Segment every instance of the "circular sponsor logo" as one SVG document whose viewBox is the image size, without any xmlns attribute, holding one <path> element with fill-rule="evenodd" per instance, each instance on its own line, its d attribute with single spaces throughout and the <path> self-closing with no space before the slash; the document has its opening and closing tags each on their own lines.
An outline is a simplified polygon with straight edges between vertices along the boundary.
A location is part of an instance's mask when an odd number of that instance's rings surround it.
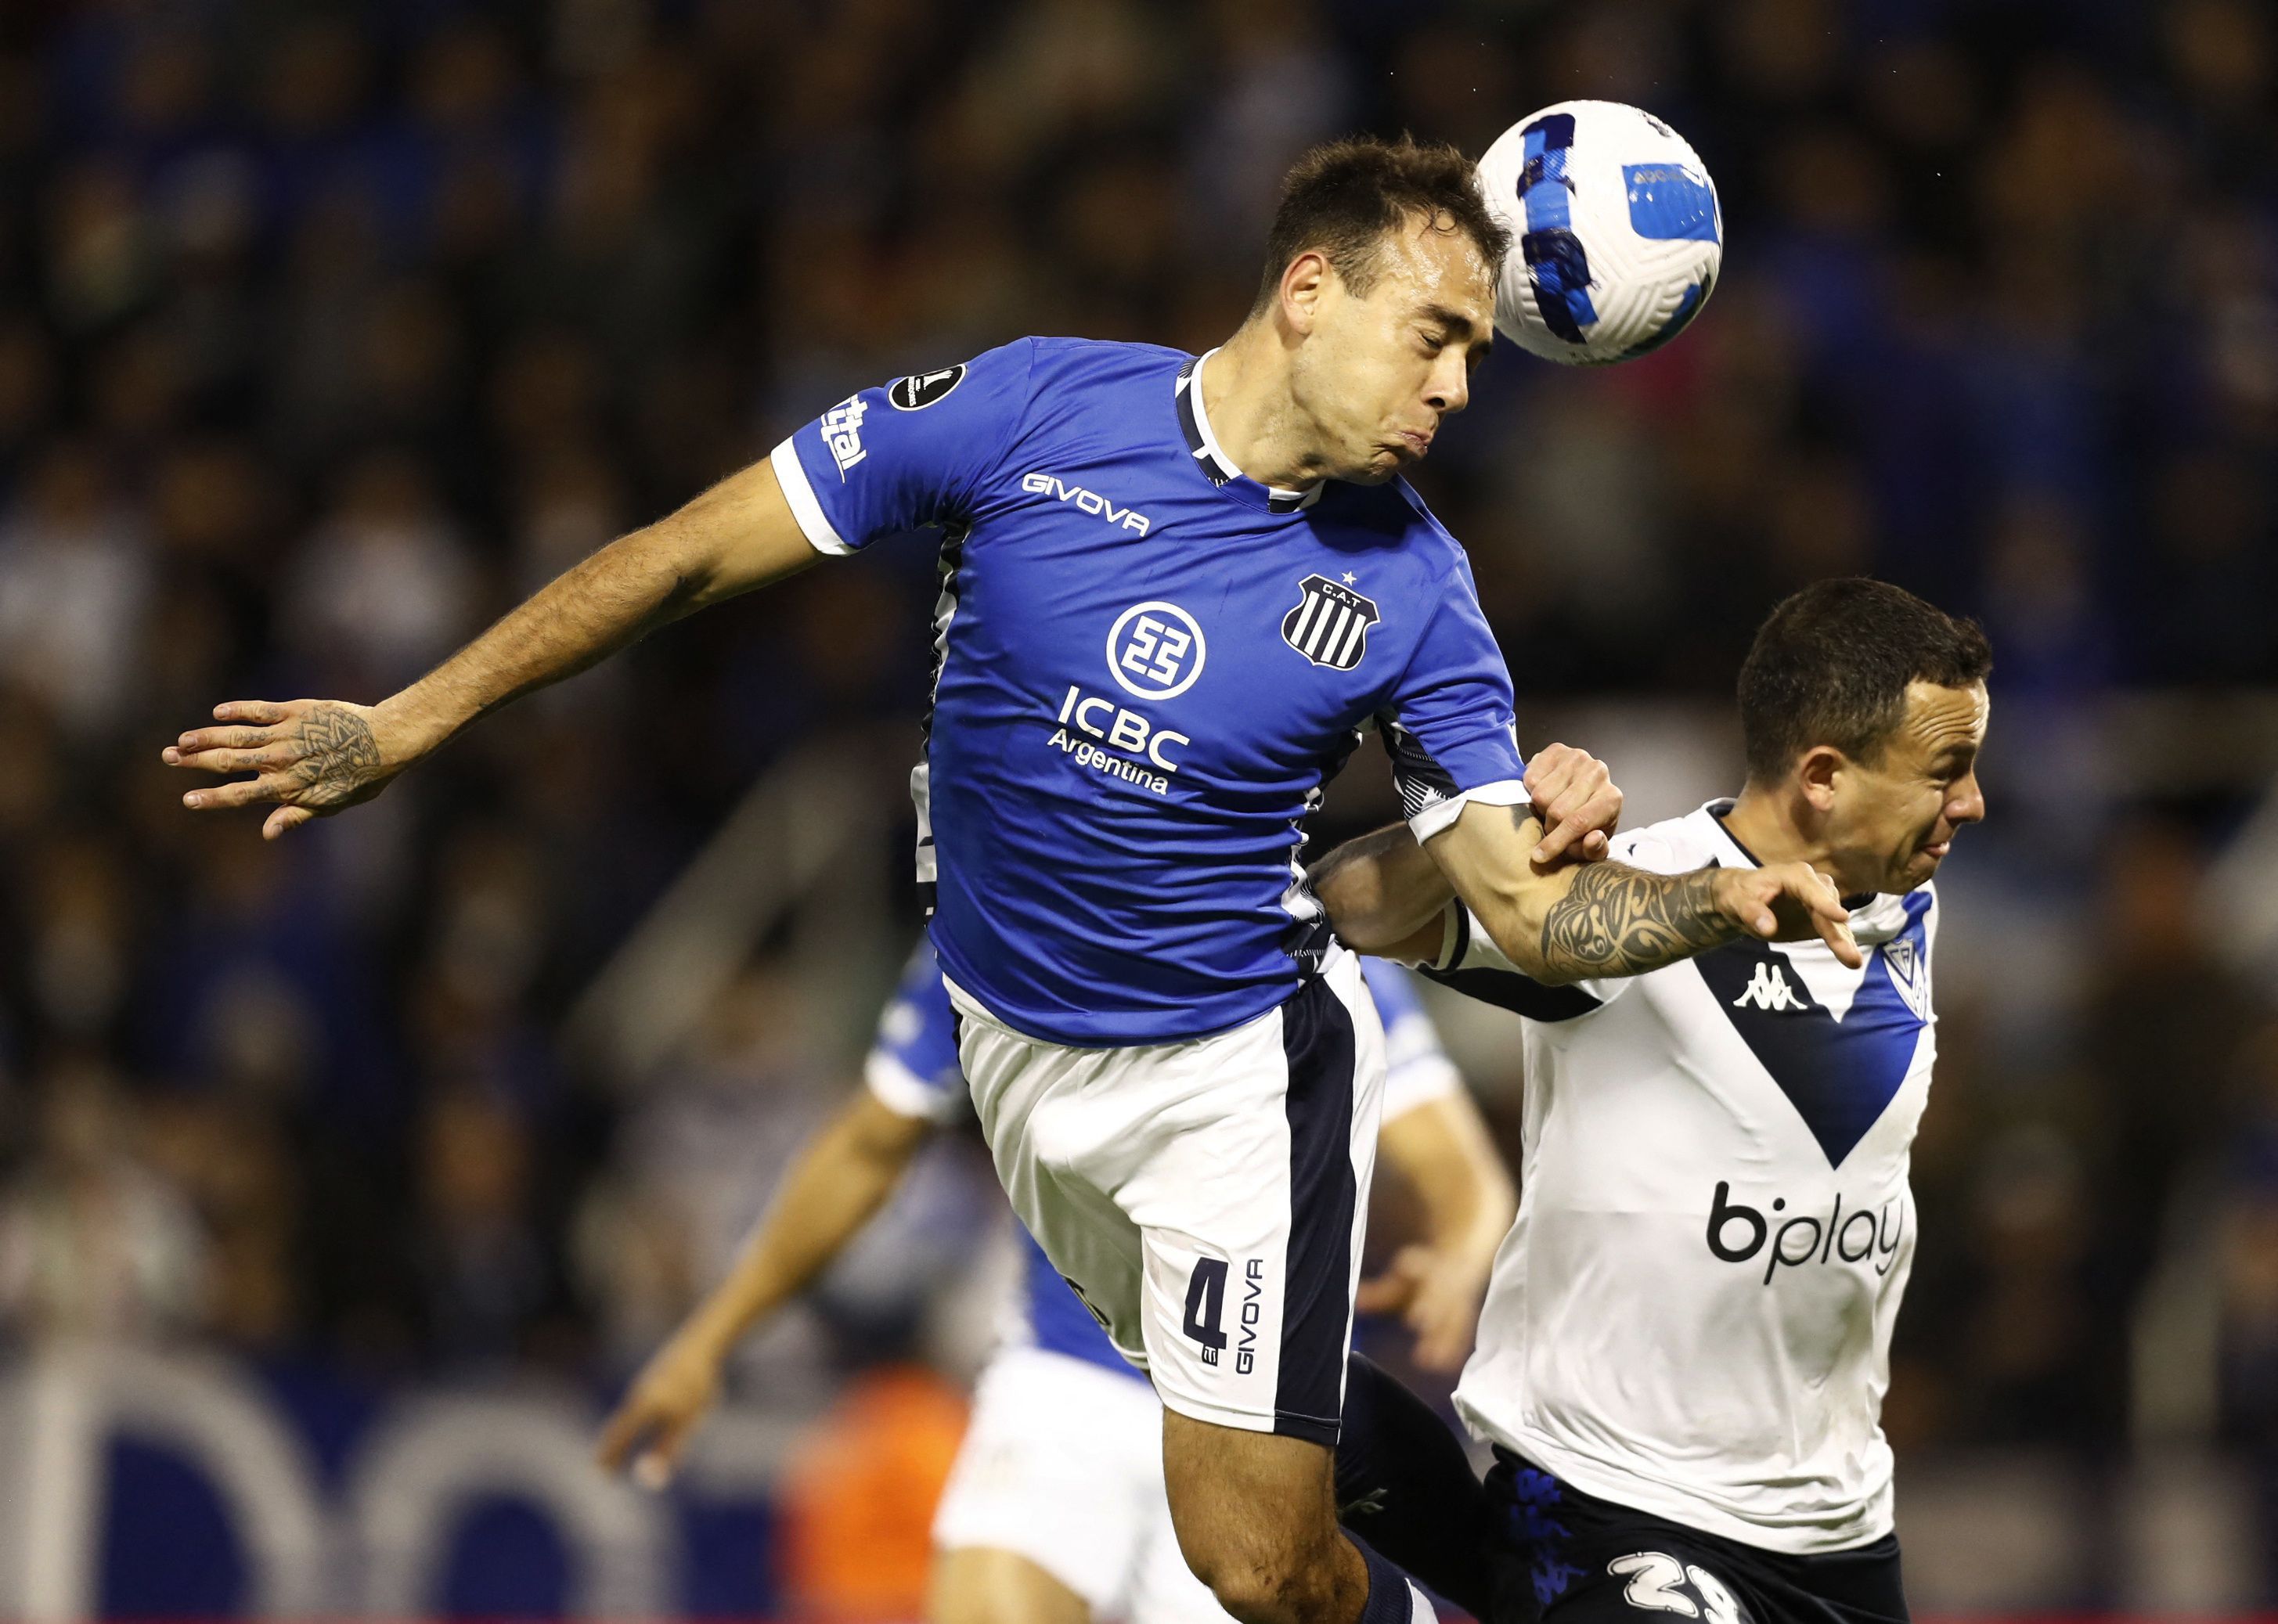
<svg viewBox="0 0 2278 1624">
<path fill-rule="evenodd" d="M 963 363 L 941 370 L 906 376 L 895 381 L 887 391 L 889 402 L 898 410 L 913 411 L 935 404 L 952 392 L 963 379 L 967 370 Z"/>
<path fill-rule="evenodd" d="M 1111 675 L 1128 693 L 1143 699 L 1166 700 L 1186 691 L 1201 675 L 1206 654 L 1205 637 L 1194 618 L 1181 607 L 1166 601 L 1150 601 L 1128 608 L 1113 624 L 1106 642 L 1106 659 Z"/>
</svg>

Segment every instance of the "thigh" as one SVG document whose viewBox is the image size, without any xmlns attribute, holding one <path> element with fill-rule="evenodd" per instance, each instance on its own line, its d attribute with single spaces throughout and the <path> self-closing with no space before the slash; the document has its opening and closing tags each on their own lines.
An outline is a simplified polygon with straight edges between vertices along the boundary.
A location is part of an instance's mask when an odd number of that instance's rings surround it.
<svg viewBox="0 0 2278 1624">
<path fill-rule="evenodd" d="M 993 1360 L 977 1385 L 971 1422 L 936 1514 L 933 1542 L 944 1558 L 966 1551 L 992 1552 L 1020 1557 L 1101 1614 L 1120 1616 L 1128 1609 L 1131 1581 L 1148 1533 L 1144 1511 L 1160 1493 L 1159 1477 L 1147 1469 L 1156 1448 L 1158 1407 L 1143 1382 L 1054 1353 L 1014 1348 Z M 975 1577 L 1003 1577 L 1004 1565 L 966 1565 L 962 1570 Z"/>
<path fill-rule="evenodd" d="M 1349 1557 L 1359 1595 L 1365 1595 L 1366 1579 L 1336 1526 L 1331 1452 L 1317 1443 L 1198 1421 L 1166 1409 L 1163 1418 L 1162 1451 L 1168 1506 L 1177 1544 L 1191 1569 L 1215 1586 L 1214 1574 L 1235 1573 L 1335 1572 L 1340 1567 L 1338 1546 Z"/>
<path fill-rule="evenodd" d="M 1142 1542 L 1134 1563 L 1128 1613 L 1130 1624 L 1232 1624 L 1231 1617 L 1192 1571 L 1179 1544 L 1168 1502 L 1163 1467 L 1163 1452 L 1158 1407 L 1156 1436 L 1149 1441 L 1152 1469 L 1147 1504 L 1143 1512 Z"/>
<path fill-rule="evenodd" d="M 1351 955 L 1342 953 L 1268 1018 L 1199 1046 L 1181 1084 L 1166 1088 L 1147 1160 L 1120 1187 L 1121 1207 L 1139 1226 L 1143 1261 L 1142 1315 L 1148 1367 L 1164 1406 L 1194 1420 L 1334 1445 L 1337 1434 L 1384 1071 L 1382 1034 Z"/>
<path fill-rule="evenodd" d="M 1034 1041 L 970 1018 L 961 1024 L 959 1055 L 1000 1183 L 1022 1224 L 1102 1324 L 1120 1354 L 1144 1369 L 1141 1232 L 1098 1177 L 1098 1152 L 1132 1135 L 1133 1089 L 1115 1087 L 1119 1071 L 1144 1072 L 1143 1064 L 1116 1065 L 1120 1053 L 1143 1056 L 1150 1051 L 1084 1051 Z"/>
</svg>

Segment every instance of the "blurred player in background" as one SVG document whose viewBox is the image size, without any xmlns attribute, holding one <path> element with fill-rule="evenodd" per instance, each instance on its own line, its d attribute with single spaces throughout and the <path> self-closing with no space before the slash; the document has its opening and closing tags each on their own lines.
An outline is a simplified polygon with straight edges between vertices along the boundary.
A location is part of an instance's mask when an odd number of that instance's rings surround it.
<svg viewBox="0 0 2278 1624">
<path fill-rule="evenodd" d="M 929 525 L 944 531 L 933 703 L 913 789 L 932 938 L 960 1017 L 961 1062 L 1001 1180 L 1025 1224 L 1163 1399 L 1166 1486 L 1184 1555 L 1229 1611 L 1252 1624 L 1410 1624 L 1430 1608 L 1397 1570 L 1338 1529 L 1334 1462 L 1383 1080 L 1382 1036 L 1353 956 L 1334 940 L 1296 862 L 1303 819 L 1372 722 L 1385 733 L 1413 832 L 1511 961 L 1551 981 L 1642 973 L 1744 934 L 1823 933 L 1851 963 L 1858 954 L 1835 894 L 1806 864 L 1675 875 L 1596 861 L 1620 802 L 1594 760 L 1518 757 L 1510 680 L 1458 545 L 1397 476 L 1468 401 L 1469 371 L 1490 347 L 1495 275 L 1510 241 L 1454 149 L 1352 139 L 1315 149 L 1288 177 L 1254 309 L 1224 346 L 1198 357 L 1146 345 L 1034 338 L 852 396 L 679 511 L 595 553 L 420 681 L 379 704 L 233 702 L 164 752 L 170 765 L 257 776 L 187 796 L 197 809 L 271 803 L 271 835 L 365 798 L 489 710 L 592 664 L 660 624 L 886 537 Z M 638 760 L 643 741 L 612 738 L 593 748 Z"/>
<path fill-rule="evenodd" d="M 1875 1624 L 1907 1616 L 1892 1516 L 1892 1454 L 1878 1424 L 1892 1329 L 1915 1245 L 1908 1155 L 1929 1088 L 1935 1050 L 1930 963 L 1939 913 L 1933 878 L 1958 831 L 1984 816 L 1976 769 L 1988 721 L 1989 646 L 1979 629 L 1884 583 L 1838 579 L 1808 587 L 1779 606 L 1760 630 L 1739 681 L 1747 778 L 1738 797 L 1617 837 L 1624 861 L 1666 872 L 1812 862 L 1841 886 L 1865 966 L 1845 965 L 1823 944 L 1742 942 L 1640 979 L 1543 986 L 1495 949 L 1404 830 L 1395 827 L 1331 853 L 1315 882 L 1339 929 L 1357 943 L 1428 962 L 1436 980 L 1523 1015 L 1526 1083 L 1521 1213 L 1501 1252 L 1457 1407 L 1498 1457 L 1487 1487 L 1503 1508 L 1497 1620 L 1581 1624 L 1668 1613 L 1718 1624 Z"/>
<path fill-rule="evenodd" d="M 1162 1474 L 1160 1409 L 1143 1376 L 1126 1362 L 1033 1240 L 1022 1233 L 1023 1275 L 1002 1345 L 979 1379 L 970 1428 L 936 1519 L 936 1567 L 929 1611 L 933 1624 L 1080 1624 L 1089 1619 L 1170 1624 L 1227 1618 L 1182 1560 L 1172 1527 Z M 955 1017 L 930 946 L 921 945 L 879 1023 L 861 1092 L 808 1147 L 732 1272 L 640 1373 L 600 1437 L 600 1460 L 657 1483 L 671 1470 L 718 1391 L 723 1367 L 737 1341 L 813 1281 L 890 1195 L 919 1147 L 971 1110 L 958 1055 Z M 1469 1350 L 1487 1269 L 1513 1212 L 1511 1183 L 1406 976 L 1396 965 L 1369 960 L 1363 974 L 1384 1025 L 1388 1060 L 1380 1147 L 1421 1201 L 1425 1233 L 1396 1254 L 1387 1275 L 1364 1284 L 1364 1305 L 1399 1311 L 1414 1331 L 1419 1364 L 1452 1371 Z"/>
</svg>

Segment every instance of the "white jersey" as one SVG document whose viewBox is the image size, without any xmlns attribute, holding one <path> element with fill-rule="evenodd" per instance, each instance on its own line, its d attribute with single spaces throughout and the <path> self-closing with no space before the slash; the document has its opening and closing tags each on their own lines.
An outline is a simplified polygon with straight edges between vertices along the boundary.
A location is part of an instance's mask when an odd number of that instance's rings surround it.
<svg viewBox="0 0 2278 1624">
<path fill-rule="evenodd" d="M 1930 1079 L 1935 1042 L 1929 964 L 1938 903 L 1928 886 L 1908 896 L 1877 896 L 1851 917 L 1867 965 L 1846 970 L 1823 942 L 1739 942 L 1640 978 L 1548 989 L 1521 976 L 1459 908 L 1434 978 L 1522 1012 L 1526 1079 L 1520 1210 L 1498 1258 L 1456 1406 L 1473 1430 L 1588 1493 L 1712 1533 L 1791 1555 L 1854 1548 L 1892 1529 L 1892 1453 L 1879 1426 L 1892 1330 L 1915 1244 L 1908 1156 Z M 1724 801 L 1616 839 L 1613 856 L 1666 873 L 1755 861 L 1722 826 Z"/>
</svg>

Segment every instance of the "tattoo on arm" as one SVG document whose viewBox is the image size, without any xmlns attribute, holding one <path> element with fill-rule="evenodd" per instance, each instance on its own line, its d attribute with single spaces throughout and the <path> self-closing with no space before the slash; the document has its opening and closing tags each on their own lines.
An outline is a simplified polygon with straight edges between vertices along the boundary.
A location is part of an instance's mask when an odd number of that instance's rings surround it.
<svg viewBox="0 0 2278 1624">
<path fill-rule="evenodd" d="M 1740 935 L 1739 926 L 1724 916 L 1715 901 L 1715 868 L 1673 875 L 1653 873 L 1611 862 L 1601 862 L 1577 870 L 1571 889 L 1548 910 L 1543 926 L 1540 948 L 1546 969 L 1571 980 L 1637 974 L 1683 960 Z"/>
<path fill-rule="evenodd" d="M 341 706 L 320 705 L 309 710 L 298 728 L 304 754 L 288 769 L 291 779 L 303 789 L 297 804 L 312 808 L 345 804 L 378 776 L 382 764 L 380 752 L 369 723 L 358 713 Z"/>
</svg>

